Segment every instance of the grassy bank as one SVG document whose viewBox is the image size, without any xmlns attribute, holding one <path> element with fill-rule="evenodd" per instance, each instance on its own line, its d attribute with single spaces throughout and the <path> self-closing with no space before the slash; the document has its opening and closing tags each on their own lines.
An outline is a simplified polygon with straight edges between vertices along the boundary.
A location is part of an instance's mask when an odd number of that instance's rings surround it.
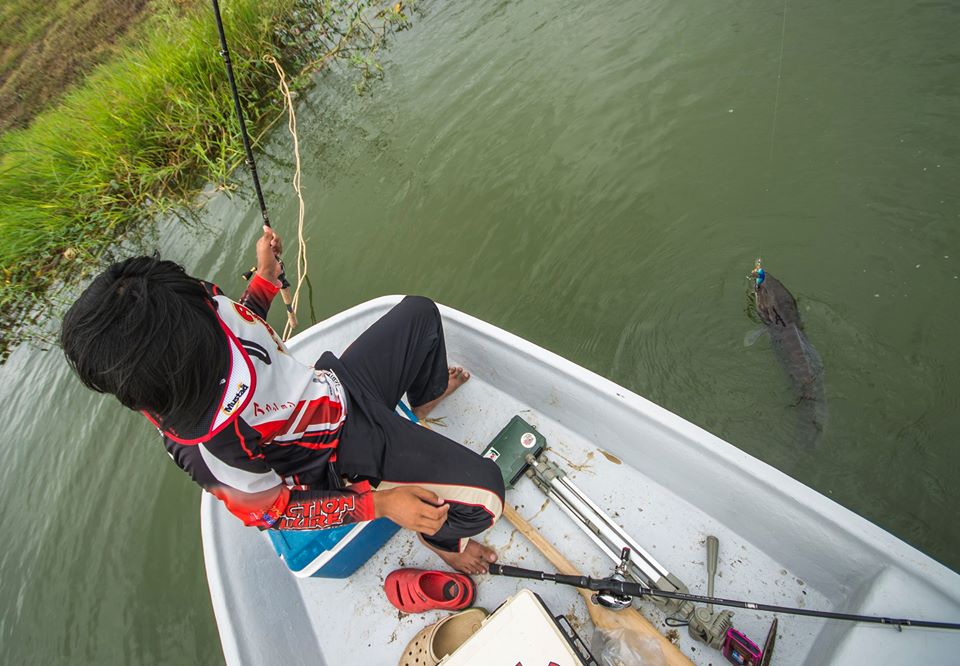
<svg viewBox="0 0 960 666">
<path fill-rule="evenodd" d="M 156 11 L 139 29 L 138 37 L 95 71 L 56 106 L 36 117 L 27 129 L 8 132 L 0 138 L 0 313 L 4 348 L 9 344 L 26 311 L 40 312 L 49 288 L 85 265 L 96 264 L 100 252 L 136 224 L 163 209 L 186 201 L 205 180 L 223 181 L 242 160 L 242 145 L 208 2 L 172 2 L 154 4 Z M 390 29 L 405 22 L 401 4 L 374 13 L 365 2 L 288 0 L 225 0 L 222 5 L 231 54 L 248 123 L 255 133 L 282 110 L 275 70 L 262 58 L 270 53 L 291 73 L 310 69 L 310 63 L 327 62 L 330 52 L 364 63 L 363 46 L 375 49 Z M 353 38 L 360 46 L 345 50 L 343 43 Z"/>
<path fill-rule="evenodd" d="M 39 5 L 35 0 L 4 0 L 0 5 L 0 131 L 26 127 L 35 115 L 60 100 L 64 92 L 94 67 L 115 55 L 129 32 L 134 31 L 149 11 L 149 0 L 50 0 Z"/>
</svg>

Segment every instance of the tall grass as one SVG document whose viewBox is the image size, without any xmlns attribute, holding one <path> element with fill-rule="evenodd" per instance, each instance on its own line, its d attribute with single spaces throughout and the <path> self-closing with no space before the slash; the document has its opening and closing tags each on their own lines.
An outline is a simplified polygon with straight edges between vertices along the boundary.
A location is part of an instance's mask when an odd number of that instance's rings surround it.
<svg viewBox="0 0 960 666">
<path fill-rule="evenodd" d="M 43 285 L 42 273 L 67 252 L 70 257 L 102 246 L 104 234 L 119 233 L 138 218 L 145 203 L 184 193 L 201 169 L 209 172 L 214 179 L 223 179 L 226 166 L 236 161 L 240 147 L 238 130 L 211 14 L 199 6 L 181 13 L 171 8 L 154 17 L 139 42 L 120 56 L 95 71 L 83 85 L 67 96 L 61 105 L 37 117 L 28 129 L 0 136 L 0 267 L 4 281 L 0 307 L 24 288 L 35 289 Z M 266 52 L 281 57 L 274 32 L 294 4 L 290 1 L 234 0 L 224 5 L 224 19 L 246 113 L 255 127 L 263 106 L 256 103 L 275 88 L 271 67 L 260 59 Z"/>
<path fill-rule="evenodd" d="M 138 43 L 98 69 L 59 106 L 37 117 L 28 129 L 0 136 L 0 327 L 7 333 L 14 318 L 64 274 L 65 265 L 91 258 L 144 217 L 145 211 L 182 201 L 197 185 L 199 177 L 222 181 L 242 159 L 242 147 L 212 14 L 206 1 L 185 5 L 182 0 L 157 13 L 144 27 Z M 262 56 L 270 54 L 292 69 L 317 54 L 303 44 L 305 35 L 318 30 L 318 12 L 349 14 L 358 22 L 367 2 L 284 0 L 228 0 L 221 7 L 245 115 L 251 128 L 262 126 L 265 114 L 275 116 L 283 104 L 276 96 L 276 74 Z"/>
</svg>

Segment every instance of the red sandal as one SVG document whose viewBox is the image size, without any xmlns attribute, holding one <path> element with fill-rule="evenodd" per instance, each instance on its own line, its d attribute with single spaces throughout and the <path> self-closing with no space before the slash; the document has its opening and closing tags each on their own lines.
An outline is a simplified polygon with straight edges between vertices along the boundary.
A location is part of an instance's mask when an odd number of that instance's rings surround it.
<svg viewBox="0 0 960 666">
<path fill-rule="evenodd" d="M 390 603 L 400 610 L 407 613 L 418 613 L 433 609 L 450 610 L 460 610 L 472 605 L 476 595 L 476 586 L 468 576 L 459 573 L 409 568 L 404 568 L 389 573 L 384 584 L 385 592 Z"/>
</svg>

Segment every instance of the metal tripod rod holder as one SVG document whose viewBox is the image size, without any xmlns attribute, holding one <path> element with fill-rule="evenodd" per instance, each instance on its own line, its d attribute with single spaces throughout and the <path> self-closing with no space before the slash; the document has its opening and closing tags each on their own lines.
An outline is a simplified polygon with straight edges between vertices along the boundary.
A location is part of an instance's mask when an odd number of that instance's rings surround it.
<svg viewBox="0 0 960 666">
<path fill-rule="evenodd" d="M 574 507 L 561 495 L 557 491 L 551 487 L 542 487 L 536 479 L 533 480 L 537 484 L 550 500 L 554 501 L 561 510 L 571 518 L 578 527 L 613 561 L 619 561 L 611 547 L 599 536 L 597 532 L 590 528 L 585 517 L 576 511 Z M 636 578 L 631 572 L 631 578 Z"/>
<path fill-rule="evenodd" d="M 621 555 L 626 547 L 629 551 L 629 562 L 625 572 L 628 577 L 662 591 L 686 593 L 689 589 L 635 541 L 601 509 L 594 503 L 567 477 L 565 472 L 542 455 L 538 458 L 528 455 L 526 461 L 530 465 L 527 474 L 542 491 L 561 508 L 590 539 L 618 566 L 621 562 Z M 693 614 L 694 608 L 690 602 L 674 599 L 652 597 L 651 600 L 669 614 L 687 618 Z"/>
<path fill-rule="evenodd" d="M 631 555 L 636 554 L 631 560 L 637 563 L 645 575 L 653 582 L 670 575 L 668 571 L 645 550 L 641 547 L 617 524 L 601 509 L 590 500 L 566 475 L 557 478 L 557 482 L 569 491 L 572 496 L 585 504 L 593 515 L 613 534 L 630 548 Z"/>
<path fill-rule="evenodd" d="M 669 571 L 644 549 L 569 479 L 564 471 L 541 454 L 539 459 L 528 453 L 526 460 L 529 466 L 526 473 L 541 490 L 617 565 L 615 576 L 625 576 L 661 592 L 685 594 L 689 592 L 687 586 Z M 730 611 L 715 612 L 712 607 L 699 609 L 691 601 L 673 597 L 658 597 L 652 594 L 649 599 L 668 615 L 688 620 L 688 632 L 697 640 L 719 649 L 722 645 L 728 629 L 732 626 Z M 708 540 L 708 583 L 712 591 L 717 555 L 716 539 Z M 624 600 L 608 594 L 596 596 L 596 602 L 616 610 L 628 605 Z"/>
</svg>

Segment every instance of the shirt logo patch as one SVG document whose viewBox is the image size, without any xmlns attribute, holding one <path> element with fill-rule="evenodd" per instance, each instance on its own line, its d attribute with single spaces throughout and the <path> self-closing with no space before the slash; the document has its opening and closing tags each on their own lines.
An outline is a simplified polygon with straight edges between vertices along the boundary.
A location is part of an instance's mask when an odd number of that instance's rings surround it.
<svg viewBox="0 0 960 666">
<path fill-rule="evenodd" d="M 249 390 L 249 386 L 245 383 L 240 382 L 237 387 L 237 393 L 232 397 L 230 401 L 225 404 L 222 410 L 224 414 L 230 414 L 237 405 L 241 399 L 247 392 Z"/>
<path fill-rule="evenodd" d="M 252 324 L 256 323 L 257 320 L 254 315 L 249 309 L 244 306 L 237 303 L 233 303 L 234 308 L 235 310 L 245 322 Z"/>
</svg>

